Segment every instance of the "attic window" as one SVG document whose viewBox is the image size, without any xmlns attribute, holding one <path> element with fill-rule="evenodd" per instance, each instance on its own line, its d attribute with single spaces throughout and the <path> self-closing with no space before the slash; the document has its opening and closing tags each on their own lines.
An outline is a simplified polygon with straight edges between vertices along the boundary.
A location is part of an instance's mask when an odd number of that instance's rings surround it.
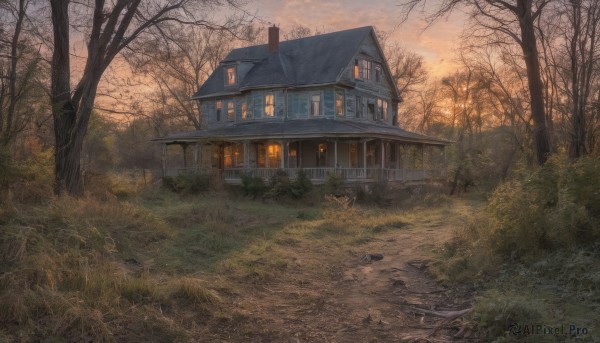
<svg viewBox="0 0 600 343">
<path fill-rule="evenodd" d="M 364 80 L 369 80 L 371 79 L 372 69 L 372 62 L 364 59 L 357 59 L 355 60 L 354 71 L 354 75 L 355 79 Z"/>
<path fill-rule="evenodd" d="M 235 66 L 229 66 L 231 67 L 226 67 L 225 72 L 226 81 L 226 85 L 235 85 L 236 83 L 236 70 Z"/>
<path fill-rule="evenodd" d="M 381 82 L 382 80 L 382 69 L 381 65 L 377 64 L 375 66 L 375 81 L 377 82 Z"/>
<path fill-rule="evenodd" d="M 273 117 L 275 113 L 274 109 L 274 95 L 272 94 L 268 94 L 266 95 L 265 96 L 265 115 L 268 116 Z"/>
</svg>

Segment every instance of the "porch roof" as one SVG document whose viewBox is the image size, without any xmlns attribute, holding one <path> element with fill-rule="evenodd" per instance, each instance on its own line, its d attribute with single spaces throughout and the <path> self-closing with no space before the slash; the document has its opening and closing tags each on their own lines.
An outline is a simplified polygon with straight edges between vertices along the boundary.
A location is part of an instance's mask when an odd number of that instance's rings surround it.
<svg viewBox="0 0 600 343">
<path fill-rule="evenodd" d="M 420 143 L 432 145 L 450 145 L 451 141 L 427 136 L 407 131 L 398 127 L 369 122 L 363 122 L 338 119 L 318 118 L 320 119 L 302 120 L 262 121 L 252 121 L 211 129 L 177 133 L 152 140 L 164 143 L 204 142 L 209 141 L 234 141 L 268 139 L 310 139 L 319 138 L 323 139 L 332 138 L 378 138 L 410 143 Z"/>
</svg>

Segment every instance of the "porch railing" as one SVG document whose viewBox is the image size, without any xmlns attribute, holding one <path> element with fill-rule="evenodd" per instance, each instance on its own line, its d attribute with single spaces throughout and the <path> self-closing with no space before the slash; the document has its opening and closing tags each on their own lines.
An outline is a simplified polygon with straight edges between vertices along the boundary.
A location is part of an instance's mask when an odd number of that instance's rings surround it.
<svg viewBox="0 0 600 343">
<path fill-rule="evenodd" d="M 307 177 L 314 181 L 324 181 L 330 173 L 337 173 L 343 178 L 349 181 L 358 180 L 370 180 L 407 181 L 417 181 L 440 178 L 444 176 L 443 170 L 396 169 L 366 168 L 335 168 L 313 167 L 311 168 L 255 168 L 251 169 L 235 168 L 228 168 L 223 171 L 223 179 L 232 181 L 235 180 L 240 180 L 243 175 L 249 175 L 262 178 L 268 180 L 276 174 L 279 170 L 283 170 L 292 179 L 296 178 L 301 169 Z"/>
</svg>

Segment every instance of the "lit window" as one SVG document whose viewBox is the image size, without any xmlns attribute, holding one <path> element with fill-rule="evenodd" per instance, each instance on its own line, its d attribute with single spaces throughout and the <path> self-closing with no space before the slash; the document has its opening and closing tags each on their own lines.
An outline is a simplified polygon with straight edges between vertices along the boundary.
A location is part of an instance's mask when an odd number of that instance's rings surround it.
<svg viewBox="0 0 600 343">
<path fill-rule="evenodd" d="M 370 80 L 371 78 L 371 72 L 372 64 L 371 62 L 366 60 L 361 60 L 362 64 L 361 68 L 362 74 L 362 79 L 366 80 Z"/>
<path fill-rule="evenodd" d="M 313 95 L 311 98 L 311 115 L 316 116 L 320 115 L 320 95 Z"/>
<path fill-rule="evenodd" d="M 267 94 L 265 97 L 265 115 L 268 116 L 274 116 L 275 112 L 274 103 L 274 95 L 272 94 Z"/>
<path fill-rule="evenodd" d="M 217 101 L 216 102 L 216 120 L 217 122 L 221 120 L 222 102 L 223 101 L 219 100 Z"/>
<path fill-rule="evenodd" d="M 363 116 L 363 104 L 362 99 L 360 96 L 356 96 L 356 118 L 362 118 Z"/>
<path fill-rule="evenodd" d="M 340 90 L 336 90 L 336 103 L 335 101 L 336 109 L 336 114 L 339 116 L 344 116 L 344 96 L 342 91 Z"/>
<path fill-rule="evenodd" d="M 235 105 L 234 101 L 230 101 L 226 104 L 228 105 L 227 110 L 227 120 L 230 121 L 234 121 L 235 117 Z"/>
<path fill-rule="evenodd" d="M 383 120 L 386 121 L 387 121 L 388 113 L 388 102 L 384 100 L 383 103 Z"/>
<path fill-rule="evenodd" d="M 281 146 L 278 144 L 269 144 L 267 147 L 267 167 L 270 168 L 279 168 L 281 165 Z"/>
<path fill-rule="evenodd" d="M 316 159 L 317 165 L 318 167 L 322 167 L 326 166 L 327 158 L 327 145 L 326 143 L 325 143 L 318 144 L 317 156 Z"/>
<path fill-rule="evenodd" d="M 235 85 L 236 81 L 236 68 L 233 66 L 226 68 L 226 84 L 229 85 Z"/>
<path fill-rule="evenodd" d="M 223 160 L 224 166 L 225 168 L 229 168 L 233 167 L 233 161 L 232 146 L 230 145 L 228 145 L 224 147 L 223 152 L 224 162 Z"/>
<path fill-rule="evenodd" d="M 364 80 L 369 80 L 371 79 L 372 69 L 372 62 L 364 59 L 359 59 L 361 60 L 356 59 L 358 60 L 355 60 L 354 69 L 354 77 L 355 79 Z"/>
<path fill-rule="evenodd" d="M 248 118 L 247 106 L 247 102 L 245 100 L 242 104 L 241 108 L 242 112 L 242 119 L 245 120 Z"/>
</svg>

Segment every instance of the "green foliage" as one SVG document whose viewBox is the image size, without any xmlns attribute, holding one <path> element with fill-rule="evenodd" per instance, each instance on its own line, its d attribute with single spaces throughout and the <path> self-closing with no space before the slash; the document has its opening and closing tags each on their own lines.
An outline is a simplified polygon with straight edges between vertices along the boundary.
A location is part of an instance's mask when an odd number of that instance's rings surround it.
<svg viewBox="0 0 600 343">
<path fill-rule="evenodd" d="M 175 177 L 163 177 L 163 186 L 168 189 L 174 192 L 184 194 L 198 194 L 204 192 L 208 190 L 210 185 L 210 175 L 199 173 L 183 173 L 185 174 L 180 174 Z"/>
<path fill-rule="evenodd" d="M 289 194 L 290 194 L 290 182 L 288 174 L 282 170 L 278 170 L 271 178 L 269 183 L 268 190 L 265 195 L 266 196 L 271 198 L 278 199 Z"/>
<path fill-rule="evenodd" d="M 466 249 L 492 255 L 496 255 L 505 261 L 509 261 L 538 259 L 552 252 L 565 247 L 588 246 L 597 242 L 600 238 L 600 175 L 600 159 L 592 157 L 583 158 L 573 162 L 569 162 L 559 157 L 553 157 L 544 166 L 519 181 L 508 182 L 498 187 L 492 194 L 486 207 L 459 237 Z M 494 258 L 486 257 L 490 262 Z"/>
<path fill-rule="evenodd" d="M 323 186 L 323 190 L 326 195 L 331 195 L 340 196 L 344 194 L 344 180 L 343 176 L 338 173 L 332 172 L 328 172 L 327 177 Z"/>
<path fill-rule="evenodd" d="M 295 179 L 289 185 L 290 189 L 290 193 L 292 197 L 296 199 L 304 197 L 307 194 L 312 191 L 314 187 L 312 182 L 307 176 L 303 169 L 299 170 Z"/>
<path fill-rule="evenodd" d="M 266 190 L 266 186 L 263 179 L 260 177 L 249 175 L 242 175 L 241 177 L 242 187 L 246 195 L 251 196 L 254 200 L 258 196 L 263 194 Z"/>
</svg>

